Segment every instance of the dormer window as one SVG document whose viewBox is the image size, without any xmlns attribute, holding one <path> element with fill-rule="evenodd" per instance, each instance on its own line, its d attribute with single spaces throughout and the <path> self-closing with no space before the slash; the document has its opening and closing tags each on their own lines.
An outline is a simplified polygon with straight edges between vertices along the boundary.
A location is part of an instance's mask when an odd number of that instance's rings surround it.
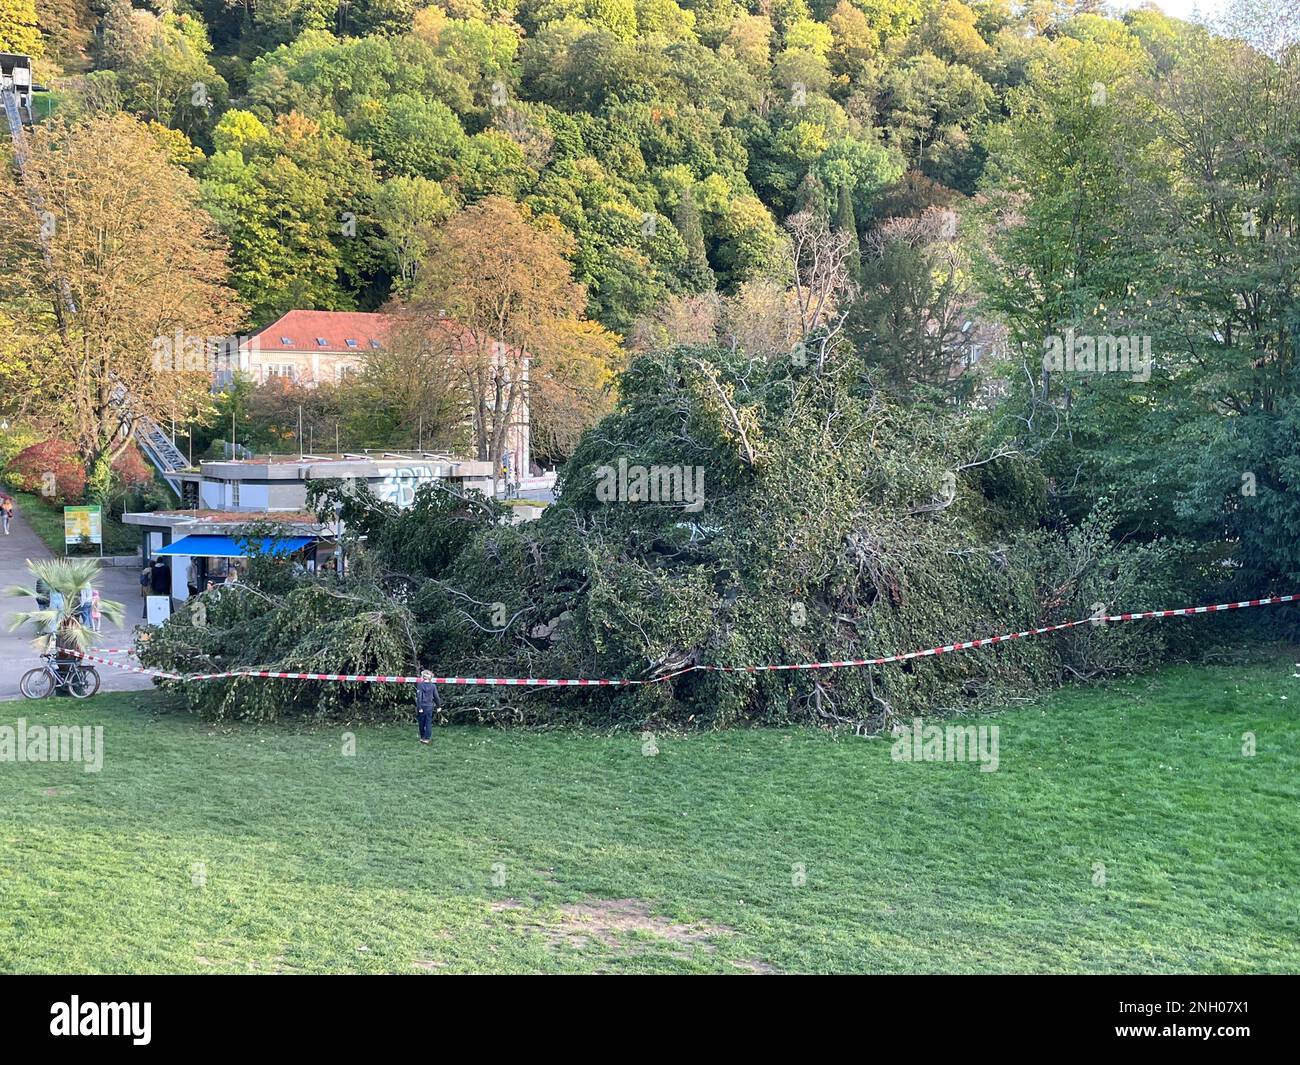
<svg viewBox="0 0 1300 1065">
<path fill-rule="evenodd" d="M 325 338 L 317 337 L 316 340 L 317 345 L 321 347 L 325 347 L 329 344 Z"/>
<path fill-rule="evenodd" d="M 280 339 L 281 344 L 287 346 L 292 346 L 293 342 L 292 338 L 283 336 Z"/>
<path fill-rule="evenodd" d="M 379 349 L 381 346 L 379 341 L 371 339 L 370 343 L 371 349 Z"/>
<path fill-rule="evenodd" d="M 346 345 L 351 348 L 355 348 L 358 346 L 358 342 L 354 339 L 346 339 Z"/>
</svg>

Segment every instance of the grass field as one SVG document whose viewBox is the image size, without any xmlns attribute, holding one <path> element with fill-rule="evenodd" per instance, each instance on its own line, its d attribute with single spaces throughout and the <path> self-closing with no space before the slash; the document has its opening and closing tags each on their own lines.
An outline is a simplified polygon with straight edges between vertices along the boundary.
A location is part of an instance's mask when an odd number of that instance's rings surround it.
<svg viewBox="0 0 1300 1065">
<path fill-rule="evenodd" d="M 415 743 L 414 728 L 357 728 L 355 755 L 343 755 L 344 728 L 212 727 L 170 710 L 158 693 L 101 696 L 89 702 L 5 703 L 0 722 L 103 724 L 106 761 L 98 774 L 70 764 L 0 764 L 0 970 L 25 972 L 942 971 L 1297 971 L 1300 960 L 1300 672 L 1291 655 L 1257 665 L 1190 668 L 1053 694 L 1042 702 L 981 720 L 1000 727 L 999 770 L 980 773 L 978 763 L 895 763 L 889 742 L 792 729 L 654 737 L 658 754 L 644 755 L 641 736 L 440 729 L 427 749 Z M 1255 733 L 1257 753 L 1243 755 L 1243 733 Z"/>
</svg>

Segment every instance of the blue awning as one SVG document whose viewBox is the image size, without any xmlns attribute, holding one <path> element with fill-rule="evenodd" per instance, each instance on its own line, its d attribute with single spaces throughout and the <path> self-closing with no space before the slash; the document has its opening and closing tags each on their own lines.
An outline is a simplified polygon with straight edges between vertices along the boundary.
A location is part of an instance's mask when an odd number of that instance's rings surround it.
<svg viewBox="0 0 1300 1065">
<path fill-rule="evenodd" d="M 292 554 L 311 544 L 316 538 L 309 536 L 277 537 L 259 537 L 255 538 L 197 534 L 187 536 L 156 553 L 161 556 L 192 556 L 214 558 L 243 558 L 258 554 L 262 555 L 281 556 Z"/>
</svg>

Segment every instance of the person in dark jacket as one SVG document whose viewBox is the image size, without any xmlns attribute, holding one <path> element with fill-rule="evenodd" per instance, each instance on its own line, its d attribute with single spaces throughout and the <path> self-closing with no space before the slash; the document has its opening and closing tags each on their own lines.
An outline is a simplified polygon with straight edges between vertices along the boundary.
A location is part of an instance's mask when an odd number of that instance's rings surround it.
<svg viewBox="0 0 1300 1065">
<path fill-rule="evenodd" d="M 168 564 L 161 559 L 155 559 L 151 568 L 150 581 L 152 594 L 158 596 L 169 595 L 171 591 L 171 573 Z"/>
<path fill-rule="evenodd" d="M 433 673 L 429 670 L 423 670 L 420 675 L 420 680 L 417 684 L 415 693 L 420 743 L 428 745 L 431 741 L 432 719 L 434 710 L 441 705 L 441 701 L 437 684 L 433 682 Z"/>
</svg>

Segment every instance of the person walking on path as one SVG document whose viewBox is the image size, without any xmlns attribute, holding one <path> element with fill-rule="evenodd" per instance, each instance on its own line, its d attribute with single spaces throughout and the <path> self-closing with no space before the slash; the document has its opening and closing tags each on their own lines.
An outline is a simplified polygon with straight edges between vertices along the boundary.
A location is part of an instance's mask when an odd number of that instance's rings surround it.
<svg viewBox="0 0 1300 1065">
<path fill-rule="evenodd" d="M 419 681 L 416 686 L 416 701 L 419 739 L 422 744 L 428 745 L 431 741 L 432 717 L 434 710 L 442 704 L 432 671 L 426 669 L 421 672 Z"/>
<path fill-rule="evenodd" d="M 0 502 L 0 519 L 3 523 L 3 529 L 4 535 L 10 535 L 12 518 L 14 513 L 14 504 L 11 496 L 5 495 Z"/>
</svg>

